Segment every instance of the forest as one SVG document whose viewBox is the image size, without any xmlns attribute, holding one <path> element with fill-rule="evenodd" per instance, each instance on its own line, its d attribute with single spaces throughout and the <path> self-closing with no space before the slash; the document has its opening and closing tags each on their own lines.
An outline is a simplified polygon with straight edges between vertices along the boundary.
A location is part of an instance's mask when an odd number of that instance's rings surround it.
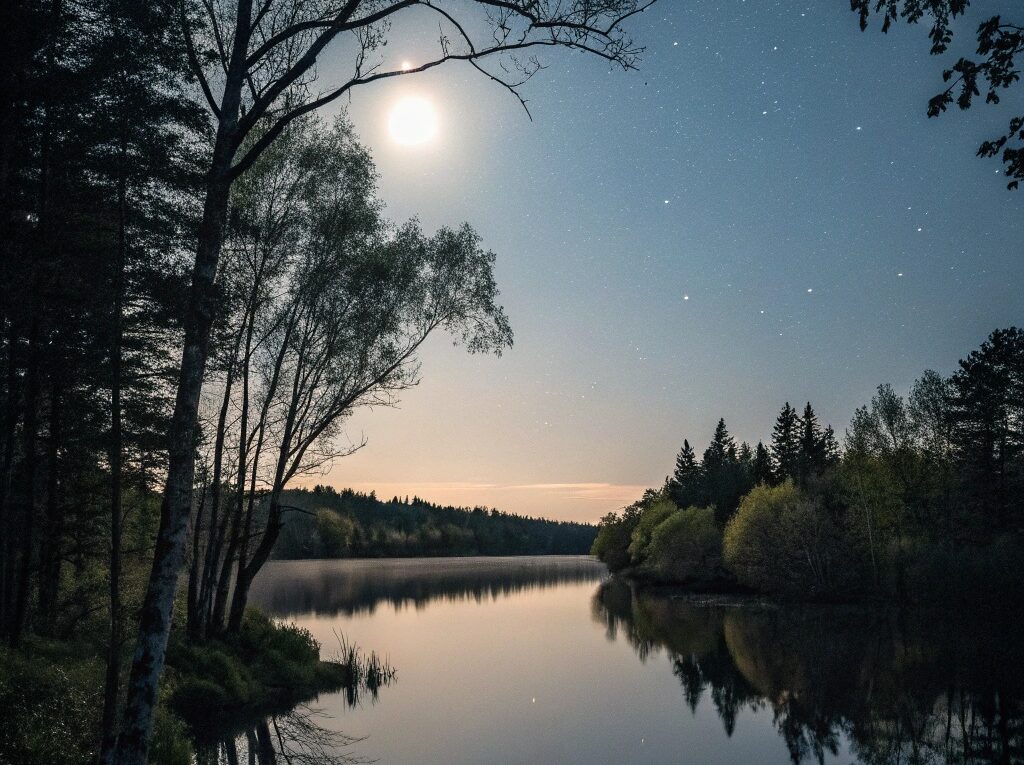
<svg viewBox="0 0 1024 765">
<path fill-rule="evenodd" d="M 630 30 L 654 0 L 236 0 L 6 0 L 0 14 L 0 764 L 192 765 L 195 727 L 211 716 L 256 715 L 321 694 L 385 682 L 390 670 L 343 642 L 336 661 L 308 630 L 271 619 L 249 603 L 254 582 L 273 558 L 595 552 L 611 569 L 646 581 L 814 598 L 923 600 L 932 595 L 998 603 L 1021 591 L 1024 422 L 1024 338 L 1020 329 L 998 330 L 949 377 L 926 372 L 905 399 L 883 385 L 842 437 L 786 404 L 769 444 L 737 445 L 722 421 L 701 459 L 685 441 L 673 477 L 597 528 L 348 492 L 302 490 L 368 443 L 347 429 L 355 414 L 393 406 L 431 370 L 422 351 L 441 336 L 466 353 L 500 355 L 513 347 L 513 328 L 501 301 L 487 223 L 390 216 L 377 167 L 348 112 L 354 92 L 374 94 L 380 83 L 459 67 L 533 118 L 521 88 L 557 55 L 623 73 L 636 68 L 644 49 Z M 936 113 L 1014 84 L 1022 31 L 995 18 L 978 32 L 983 66 L 961 59 L 948 90 L 928 107 Z M 934 17 L 933 52 L 945 51 L 963 2 L 885 1 L 886 20 Z M 981 146 L 982 157 L 1000 156 L 1011 188 L 1024 176 L 1019 117 L 1006 134 Z M 579 79 L 557 86 L 544 75 L 549 103 L 579 100 Z M 499 213 L 509 226 L 542 230 L 510 201 Z M 481 173 L 475 181 L 503 191 L 506 179 Z M 867 0 L 854 1 L 863 24 L 872 13 Z M 553 239 L 536 246 L 545 254 L 563 255 Z"/>
<path fill-rule="evenodd" d="M 958 601 L 1004 607 L 1024 590 L 1024 330 L 1014 327 L 996 330 L 947 377 L 927 370 L 903 397 L 889 385 L 880 385 L 869 403 L 856 409 L 841 442 L 830 425 L 822 426 L 809 401 L 800 413 L 787 402 L 778 414 L 768 444 L 736 444 L 722 419 L 700 459 L 686 439 L 664 484 L 620 512 L 603 517 L 592 551 L 613 570 L 642 581 L 704 589 L 737 589 L 789 597 L 833 600 Z"/>
<path fill-rule="evenodd" d="M 452 12 L 425 5 L 431 37 L 441 21 L 457 40 L 440 33 L 439 48 L 415 67 L 389 69 L 380 63 L 395 20 L 405 20 L 413 3 L 87 0 L 72 4 L 13 0 L 0 15 L 0 411 L 0 708 L 4 713 L 0 760 L 20 762 L 183 762 L 175 697 L 197 671 L 209 682 L 220 665 L 224 701 L 249 706 L 280 688 L 237 681 L 258 654 L 292 654 L 295 683 L 305 690 L 354 678 L 320 661 L 313 637 L 261 620 L 247 605 L 252 582 L 274 551 L 288 515 L 282 497 L 297 478 L 313 475 L 366 444 L 347 437 L 344 424 L 360 408 L 390 406 L 421 378 L 420 349 L 429 336 L 442 333 L 471 353 L 500 353 L 512 344 L 512 330 L 498 299 L 493 254 L 466 222 L 425 230 L 418 221 L 386 218 L 375 166 L 346 116 L 343 97 L 384 78 L 411 75 L 455 61 L 486 75 L 486 63 L 526 47 L 572 48 L 628 70 L 639 53 L 621 24 L 642 8 L 633 0 L 600 4 L 572 2 L 540 10 L 473 1 Z M 473 531 L 475 549 L 558 546 L 557 537 L 520 520 L 490 518 L 491 527 Z M 514 71 L 493 65 L 488 80 L 512 93 L 543 65 L 533 56 Z M 422 545 L 456 525 L 450 512 L 428 508 Z M 382 553 L 407 524 L 395 523 L 382 543 L 368 526 L 368 549 Z M 331 43 L 341 62 L 323 77 L 317 62 Z"/>
<path fill-rule="evenodd" d="M 292 512 L 273 550 L 273 558 L 282 559 L 325 558 L 424 557 L 437 556 L 587 554 L 595 538 L 596 529 L 593 525 L 525 517 L 482 507 L 464 508 L 435 505 L 416 496 L 382 501 L 373 492 L 366 494 L 346 489 L 339 492 L 328 486 L 317 485 L 311 490 L 290 490 L 283 495 L 283 502 Z"/>
</svg>

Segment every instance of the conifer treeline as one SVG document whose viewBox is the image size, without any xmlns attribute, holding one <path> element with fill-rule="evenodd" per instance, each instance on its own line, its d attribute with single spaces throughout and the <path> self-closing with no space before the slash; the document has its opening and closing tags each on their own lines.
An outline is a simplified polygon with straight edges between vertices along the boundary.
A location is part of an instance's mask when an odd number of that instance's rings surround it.
<svg viewBox="0 0 1024 765">
<path fill-rule="evenodd" d="M 723 525 L 731 518 L 743 496 L 758 484 L 777 484 L 789 478 L 804 480 L 833 466 L 839 460 L 839 447 L 831 425 L 821 428 L 811 403 L 807 402 L 802 416 L 798 416 L 794 408 L 786 401 L 774 425 L 770 448 L 759 441 L 753 450 L 746 441 L 737 446 L 726 425 L 724 418 L 719 420 L 709 445 L 699 461 L 688 440 L 684 439 L 683 445 L 677 457 L 673 474 L 666 482 L 668 493 L 678 506 L 714 506 L 717 520 Z"/>
</svg>

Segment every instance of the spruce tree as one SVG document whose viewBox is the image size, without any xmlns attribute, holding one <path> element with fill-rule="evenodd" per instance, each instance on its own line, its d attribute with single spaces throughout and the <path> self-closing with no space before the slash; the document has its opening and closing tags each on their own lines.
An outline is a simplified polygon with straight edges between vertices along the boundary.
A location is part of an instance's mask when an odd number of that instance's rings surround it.
<svg viewBox="0 0 1024 765">
<path fill-rule="evenodd" d="M 799 476 L 801 480 L 806 480 L 812 475 L 820 472 L 824 465 L 824 452 L 823 435 L 810 401 L 806 403 L 803 415 L 800 419 L 799 463 Z"/>
<path fill-rule="evenodd" d="M 686 485 L 693 481 L 699 473 L 700 467 L 696 459 L 694 450 L 685 438 L 683 445 L 676 459 L 676 466 L 673 475 L 673 480 L 680 485 Z"/>
<path fill-rule="evenodd" d="M 751 481 L 753 485 L 770 484 L 774 481 L 774 473 L 770 453 L 763 443 L 759 441 L 755 449 L 751 469 Z"/>
<path fill-rule="evenodd" d="M 700 503 L 699 490 L 700 492 L 701 465 L 696 458 L 695 453 L 688 441 L 684 438 L 684 443 L 676 459 L 676 466 L 669 483 L 669 492 L 674 502 L 681 508 Z"/>
<path fill-rule="evenodd" d="M 703 504 L 714 505 L 716 520 L 723 528 L 737 508 L 740 497 L 748 490 L 744 467 L 740 460 L 735 442 L 727 429 L 724 419 L 720 419 L 710 444 L 703 454 L 703 489 L 702 493 Z"/>
<path fill-rule="evenodd" d="M 822 449 L 823 467 L 827 468 L 836 465 L 840 459 L 839 447 L 834 430 L 829 424 L 824 431 L 821 439 Z"/>
<path fill-rule="evenodd" d="M 797 476 L 799 468 L 800 450 L 800 421 L 795 410 L 787 401 L 780 412 L 773 430 L 771 451 L 774 459 L 776 476 L 780 481 Z"/>
<path fill-rule="evenodd" d="M 734 440 L 727 430 L 724 418 L 720 418 L 711 442 L 705 452 L 703 461 L 705 469 L 714 469 L 736 459 L 736 446 Z"/>
</svg>

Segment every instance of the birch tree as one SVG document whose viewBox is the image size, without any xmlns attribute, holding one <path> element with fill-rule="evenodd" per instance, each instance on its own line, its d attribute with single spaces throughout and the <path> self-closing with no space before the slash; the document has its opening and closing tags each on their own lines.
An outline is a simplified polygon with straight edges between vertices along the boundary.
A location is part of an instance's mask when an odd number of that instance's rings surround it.
<svg viewBox="0 0 1024 765">
<path fill-rule="evenodd" d="M 627 21 L 653 4 L 642 0 L 470 0 L 454 3 L 406 0 L 205 0 L 196 4 L 181 0 L 181 18 L 193 75 L 208 107 L 215 130 L 184 322 L 184 337 L 173 417 L 169 432 L 169 455 L 160 524 L 127 690 L 126 709 L 117 753 L 121 765 L 144 765 L 160 676 L 163 668 L 178 577 L 185 558 L 187 528 L 192 508 L 196 432 L 201 391 L 208 354 L 210 330 L 216 311 L 216 284 L 231 186 L 283 132 L 291 122 L 364 86 L 386 78 L 411 75 L 451 63 L 463 62 L 519 97 L 519 87 L 543 66 L 535 55 L 546 48 L 570 49 L 597 56 L 620 68 L 633 68 L 641 50 L 624 29 Z M 390 22 L 407 18 L 423 29 L 439 30 L 435 54 L 419 66 L 403 70 L 385 68 L 377 56 L 390 37 Z M 340 81 L 325 83 L 318 78 L 317 63 L 328 46 L 334 44 L 341 58 L 348 55 L 349 74 Z M 256 141 L 246 141 L 258 126 L 267 126 Z"/>
</svg>

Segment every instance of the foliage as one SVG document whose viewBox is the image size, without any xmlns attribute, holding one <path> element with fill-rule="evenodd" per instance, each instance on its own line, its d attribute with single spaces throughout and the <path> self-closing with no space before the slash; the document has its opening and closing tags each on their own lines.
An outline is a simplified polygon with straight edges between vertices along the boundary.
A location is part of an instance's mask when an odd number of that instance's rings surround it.
<svg viewBox="0 0 1024 765">
<path fill-rule="evenodd" d="M 646 550 L 645 568 L 649 575 L 660 581 L 679 582 L 709 582 L 723 578 L 722 561 L 722 533 L 716 523 L 712 508 L 689 507 L 681 510 L 676 510 L 655 527 Z"/>
<path fill-rule="evenodd" d="M 98 725 L 97 691 L 102 668 L 95 662 L 67 661 L 56 662 L 41 653 L 27 655 L 0 647 L 0 762 L 22 765 L 85 764 L 91 761 L 94 732 Z"/>
<path fill-rule="evenodd" d="M 656 528 L 670 516 L 678 511 L 672 500 L 661 499 L 645 507 L 641 513 L 639 520 L 632 531 L 630 543 L 627 549 L 634 564 L 642 563 L 647 557 L 649 545 Z"/>
<path fill-rule="evenodd" d="M 609 513 L 604 516 L 598 526 L 597 535 L 590 551 L 606 564 L 612 572 L 624 570 L 633 563 L 629 548 L 633 540 L 633 533 L 646 509 L 655 504 L 663 501 L 670 491 L 667 487 L 660 492 L 648 489 L 642 498 L 624 509 L 621 514 Z"/>
<path fill-rule="evenodd" d="M 642 501 L 602 519 L 593 551 L 613 571 L 705 588 L 709 579 L 695 574 L 695 549 L 680 541 L 660 547 L 656 563 L 651 559 L 660 523 L 685 537 L 681 520 L 657 503 L 669 496 L 679 508 L 736 497 L 736 514 L 715 507 L 715 527 L 724 533 L 724 573 L 741 585 L 765 592 L 815 598 L 890 598 L 900 602 L 930 601 L 944 593 L 969 602 L 989 602 L 1024 592 L 1017 564 L 1024 556 L 1022 529 L 1024 485 L 1024 331 L 1014 327 L 995 331 L 947 377 L 927 370 L 904 397 L 889 385 L 880 385 L 869 403 L 855 410 L 841 451 L 830 425 L 822 428 L 809 401 L 801 416 L 786 402 L 775 422 L 770 452 L 760 442 L 754 451 L 741 444 L 738 450 L 721 419 L 700 462 L 687 439 L 677 459 L 675 471 L 660 491 L 649 490 Z M 714 561 L 711 529 L 707 529 L 709 561 Z"/>
<path fill-rule="evenodd" d="M 165 705 L 160 705 L 154 719 L 154 728 L 150 751 L 150 757 L 153 765 L 192 765 L 194 755 L 192 738 L 187 725 L 183 720 L 172 713 Z"/>
<path fill-rule="evenodd" d="M 216 324 L 215 367 L 206 381 L 217 392 L 203 419 L 211 433 L 203 463 L 209 466 L 199 484 L 210 510 L 200 514 L 190 582 L 189 631 L 196 637 L 225 628 L 238 629 L 252 580 L 273 552 L 283 521 L 282 493 L 295 477 L 315 472 L 362 446 L 349 440 L 343 425 L 357 408 L 396 405 L 402 392 L 420 380 L 419 349 L 431 334 L 443 331 L 471 352 L 500 352 L 512 343 L 512 332 L 500 304 L 493 270 L 495 258 L 468 224 L 425 234 L 416 219 L 396 227 L 383 218 L 373 162 L 342 117 L 328 124 L 310 117 L 295 120 L 233 187 L 230 225 L 223 257 L 225 299 Z M 262 484 L 267 485 L 261 514 L 254 507 Z"/>
<path fill-rule="evenodd" d="M 822 596 L 848 593 L 864 581 L 859 572 L 861 561 L 855 535 L 830 516 L 822 504 L 801 491 L 791 480 L 780 485 L 755 487 L 741 502 L 738 512 L 725 528 L 723 551 L 726 564 L 741 583 L 764 591 L 796 595 Z"/>
<path fill-rule="evenodd" d="M 283 503 L 293 510 L 287 514 L 273 555 L 280 559 L 315 558 L 344 558 L 548 554 L 585 554 L 595 542 L 596 528 L 588 524 L 531 518 L 480 507 L 470 509 L 436 505 L 416 497 L 383 501 L 373 493 L 365 494 L 346 489 L 339 492 L 329 486 L 318 486 L 311 490 L 289 490 L 283 494 Z"/>
<path fill-rule="evenodd" d="M 985 104 L 1000 104 L 1004 92 L 1019 83 L 1020 77 L 1015 58 L 1024 50 L 1024 28 L 997 14 L 983 20 L 976 30 L 976 59 L 961 56 L 941 74 L 946 87 L 928 101 L 928 117 L 937 117 L 955 103 L 960 110 L 969 109 L 984 91 Z M 903 19 L 912 25 L 927 19 L 930 25 L 931 55 L 942 55 L 948 51 L 954 40 L 954 24 L 967 10 L 970 0 L 851 0 L 851 7 L 859 16 L 862 30 L 866 28 L 872 12 L 883 16 L 882 31 L 887 32 L 893 23 Z M 1010 119 L 1006 132 L 981 144 L 977 152 L 979 157 L 1002 157 L 1008 189 L 1015 190 L 1024 176 L 1024 114 Z"/>
<path fill-rule="evenodd" d="M 290 624 L 277 624 L 257 611 L 249 609 L 238 633 L 201 644 L 189 643 L 177 634 L 168 652 L 168 666 L 172 673 L 170 707 L 193 727 L 207 730 L 211 726 L 262 710 L 285 706 L 324 690 L 335 690 L 349 684 L 350 679 L 344 665 L 320 660 L 320 646 L 308 631 Z"/>
</svg>

